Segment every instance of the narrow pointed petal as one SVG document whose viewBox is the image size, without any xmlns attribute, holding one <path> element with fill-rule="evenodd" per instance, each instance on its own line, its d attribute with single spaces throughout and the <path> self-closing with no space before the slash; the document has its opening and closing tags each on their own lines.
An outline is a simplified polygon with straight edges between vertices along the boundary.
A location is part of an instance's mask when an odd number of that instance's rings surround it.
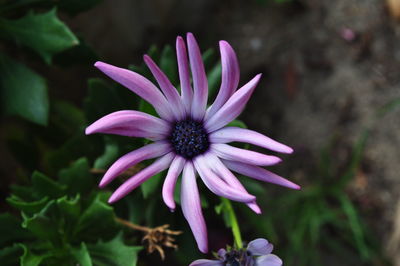
<svg viewBox="0 0 400 266">
<path fill-rule="evenodd" d="M 88 127 L 86 128 L 85 132 L 88 136 L 88 134 L 99 133 L 114 134 L 132 137 L 143 137 L 155 140 L 164 139 L 169 133 L 170 129 L 170 125 L 163 120 L 142 112 L 136 111 L 118 111 L 113 113 L 112 113 L 105 116 L 96 121 Z"/>
<path fill-rule="evenodd" d="M 216 113 L 226 102 L 233 93 L 234 93 L 238 86 L 239 82 L 240 73 L 238 61 L 235 53 L 231 46 L 225 41 L 220 41 L 220 48 L 222 69 L 221 84 L 218 94 L 214 102 L 207 111 L 206 118 L 210 117 Z"/>
<path fill-rule="evenodd" d="M 194 92 L 191 109 L 191 114 L 193 119 L 200 121 L 204 118 L 207 103 L 208 93 L 208 83 L 200 50 L 196 41 L 192 33 L 188 33 L 187 36 L 188 49 L 191 69 L 193 82 Z"/>
<path fill-rule="evenodd" d="M 176 47 L 178 67 L 180 81 L 181 89 L 181 95 L 184 106 L 187 113 L 190 113 L 191 109 L 191 104 L 193 96 L 193 90 L 191 86 L 188 58 L 187 55 L 187 51 L 185 43 L 182 37 L 178 35 L 176 42 Z"/>
<path fill-rule="evenodd" d="M 273 249 L 273 245 L 267 241 L 268 240 L 262 238 L 258 238 L 248 243 L 247 249 L 251 254 L 252 256 L 256 256 L 267 255 L 271 253 Z"/>
<path fill-rule="evenodd" d="M 145 146 L 133 151 L 126 154 L 113 163 L 113 164 L 107 171 L 100 182 L 99 187 L 103 187 L 107 185 L 117 177 L 129 168 L 134 166 L 142 161 L 150 159 L 159 157 L 171 151 L 171 145 L 167 142 L 163 141 L 159 141 Z"/>
<path fill-rule="evenodd" d="M 234 93 L 224 105 L 213 115 L 209 117 L 205 121 L 205 127 L 208 132 L 212 132 L 224 126 L 235 119 L 241 113 L 249 99 L 259 81 L 261 77 L 261 74 L 258 74 L 251 80 L 246 84 Z"/>
<path fill-rule="evenodd" d="M 269 171 L 260 167 L 255 166 L 239 162 L 226 160 L 222 160 L 225 165 L 230 169 L 235 172 L 258 180 L 275 184 L 298 190 L 302 187 L 288 180 Z"/>
<path fill-rule="evenodd" d="M 124 197 L 137 187 L 139 186 L 148 179 L 162 171 L 168 168 L 171 162 L 174 157 L 174 153 L 170 152 L 157 160 L 152 164 L 139 172 L 130 178 L 121 185 L 111 196 L 108 201 L 110 204 L 115 202 L 119 200 Z"/>
<path fill-rule="evenodd" d="M 163 185 L 162 192 L 163 199 L 165 203 L 171 210 L 175 210 L 174 192 L 175 186 L 178 178 L 181 173 L 183 168 L 186 161 L 182 156 L 176 155 L 170 166 L 166 177 Z"/>
<path fill-rule="evenodd" d="M 218 157 L 211 152 L 210 152 L 203 156 L 205 156 L 206 160 L 208 163 L 209 167 L 230 186 L 233 188 L 243 192 L 244 193 L 249 194 L 242 184 L 240 182 L 226 166 L 222 163 Z M 250 203 L 246 203 L 250 209 L 252 209 L 255 213 L 260 214 L 261 210 L 255 201 Z"/>
<path fill-rule="evenodd" d="M 169 104 L 166 99 L 158 88 L 154 84 L 144 77 L 130 70 L 121 68 L 102 62 L 96 62 L 95 66 L 104 73 L 117 82 L 126 87 L 141 97 L 148 102 L 153 105 L 160 117 L 169 121 L 172 121 L 174 117 Z"/>
<path fill-rule="evenodd" d="M 187 162 L 184 167 L 182 180 L 181 191 L 181 201 L 182 211 L 184 216 L 188 222 L 191 229 L 196 240 L 199 250 L 204 253 L 208 253 L 208 240 L 206 224 L 203 216 L 201 206 L 200 197 L 197 186 L 195 173 L 194 168 L 192 162 Z"/>
<path fill-rule="evenodd" d="M 211 170 L 208 165 L 207 160 L 201 155 L 196 157 L 193 161 L 196 168 L 205 185 L 215 194 L 219 196 L 227 198 L 235 201 L 244 202 L 252 202 L 255 200 L 255 196 L 249 194 L 229 186 L 214 173 Z"/>
<path fill-rule="evenodd" d="M 275 255 L 273 254 L 268 254 L 270 255 L 262 256 L 258 257 L 256 260 L 255 266 L 279 266 L 283 265 L 283 263 L 281 259 Z"/>
<path fill-rule="evenodd" d="M 210 142 L 215 143 L 243 142 L 252 144 L 278 152 L 285 153 L 292 153 L 293 149 L 270 138 L 257 132 L 252 130 L 235 127 L 226 127 L 213 132 L 209 136 Z"/>
<path fill-rule="evenodd" d="M 171 106 L 173 106 L 172 110 L 177 120 L 181 120 L 186 116 L 186 112 L 183 105 L 182 101 L 176 89 L 172 84 L 168 78 L 155 63 L 148 55 L 144 55 L 144 60 L 146 64 L 152 73 Z"/>
<path fill-rule="evenodd" d="M 274 165 L 282 161 L 281 159 L 275 156 L 266 155 L 264 154 L 239 148 L 234 147 L 226 144 L 211 144 L 210 146 L 212 151 L 216 154 L 223 159 L 243 162 L 249 164 L 255 165 L 266 166 Z"/>
<path fill-rule="evenodd" d="M 210 260 L 204 259 L 200 259 L 191 263 L 189 266 L 224 266 L 224 263 L 218 260 Z"/>
</svg>

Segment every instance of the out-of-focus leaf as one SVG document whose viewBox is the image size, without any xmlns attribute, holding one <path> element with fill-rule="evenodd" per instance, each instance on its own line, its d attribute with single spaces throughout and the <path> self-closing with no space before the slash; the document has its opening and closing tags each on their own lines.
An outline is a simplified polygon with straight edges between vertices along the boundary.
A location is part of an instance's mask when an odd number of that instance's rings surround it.
<svg viewBox="0 0 400 266">
<path fill-rule="evenodd" d="M 44 208 L 47 204 L 49 200 L 49 198 L 48 197 L 44 197 L 38 200 L 32 201 L 27 201 L 20 198 L 14 195 L 11 195 L 11 197 L 7 198 L 7 202 L 12 206 L 17 209 L 27 214 L 28 215 L 32 215 L 38 212 Z"/>
<path fill-rule="evenodd" d="M 21 227 L 21 222 L 17 217 L 13 216 L 8 213 L 4 213 L 0 214 L 0 247 L 8 243 L 9 242 L 14 242 L 19 240 L 23 240 L 31 237 L 31 234 L 27 231 Z M 1 254 L 0 257 L 1 258 Z"/>
<path fill-rule="evenodd" d="M 71 252 L 73 257 L 74 257 L 80 266 L 91 266 L 93 265 L 92 262 L 89 252 L 85 243 L 83 242 L 82 242 L 79 248 L 73 247 Z"/>
<path fill-rule="evenodd" d="M 85 241 L 94 241 L 100 237 L 103 238 L 109 237 L 113 232 L 114 234 L 116 228 L 115 217 L 113 209 L 105 200 L 110 195 L 103 193 L 97 193 L 95 197 L 88 207 L 81 213 L 78 223 L 75 230 L 75 235 L 81 239 Z"/>
<path fill-rule="evenodd" d="M 137 263 L 137 253 L 143 248 L 138 246 L 129 246 L 125 245 L 123 241 L 122 234 L 118 234 L 115 238 L 108 242 L 103 242 L 101 241 L 96 244 L 92 244 L 88 245 L 89 252 L 91 256 L 94 265 L 103 266 L 135 266 Z"/>
<path fill-rule="evenodd" d="M 60 171 L 59 176 L 59 182 L 67 187 L 67 191 L 69 195 L 73 195 L 78 194 L 85 195 L 93 188 L 94 184 L 93 176 L 90 173 L 90 169 L 89 164 L 86 158 L 81 158 L 73 163 L 69 168 L 64 169 Z"/>
<path fill-rule="evenodd" d="M 20 259 L 20 265 L 23 266 L 37 266 L 41 265 L 42 261 L 51 256 L 52 255 L 48 253 L 42 254 L 36 254 L 31 251 L 26 245 L 22 244 L 19 245 L 23 248 L 24 252 Z"/>
<path fill-rule="evenodd" d="M 111 85 L 101 79 L 94 78 L 88 80 L 88 95 L 84 103 L 84 108 L 88 122 L 92 123 L 103 116 L 116 111 L 123 110 L 134 110 L 137 105 L 138 99 L 133 92 L 128 89 L 115 84 Z"/>
<path fill-rule="evenodd" d="M 46 196 L 53 199 L 56 198 L 60 197 L 65 194 L 66 188 L 66 186 L 61 185 L 55 181 L 49 178 L 43 174 L 37 171 L 35 171 L 32 175 L 32 185 L 33 193 L 37 194 L 40 197 L 46 197 Z"/>
<path fill-rule="evenodd" d="M 227 126 L 232 127 L 237 127 L 247 129 L 247 127 L 245 123 L 243 121 L 239 120 L 234 120 L 227 125 Z"/>
<path fill-rule="evenodd" d="M 53 61 L 55 64 L 67 67 L 78 64 L 87 66 L 92 64 L 100 58 L 98 56 L 91 46 L 86 43 L 84 39 L 79 38 L 79 44 L 63 51 L 57 54 L 53 57 Z M 84 1 L 77 0 L 81 2 L 86 2 Z"/>
<path fill-rule="evenodd" d="M 164 176 L 165 178 L 165 174 L 164 171 L 153 176 L 143 183 L 140 187 L 143 194 L 143 196 L 146 200 L 148 197 L 148 196 L 154 193 L 156 189 L 160 187 L 160 184 L 163 179 Z"/>
<path fill-rule="evenodd" d="M 147 113 L 154 116 L 158 117 L 158 115 L 155 109 L 151 104 L 146 101 L 142 99 L 141 98 L 139 105 L 139 110 L 142 112 Z"/>
<path fill-rule="evenodd" d="M 27 46 L 42 56 L 45 61 L 50 64 L 53 55 L 66 49 L 76 45 L 80 42 L 78 40 L 64 23 L 58 19 L 55 8 L 47 13 L 39 14 L 34 14 L 33 12 L 29 12 L 26 16 L 16 20 L 12 20 L 0 19 L 0 23 L 2 30 L 2 36 L 16 42 L 21 45 Z"/>
<path fill-rule="evenodd" d="M 95 160 L 94 164 L 94 168 L 99 169 L 104 169 L 110 166 L 111 163 L 116 160 L 119 154 L 119 147 L 117 143 L 111 138 L 105 136 L 105 149 L 103 154 Z"/>
<path fill-rule="evenodd" d="M 50 116 L 50 119 L 53 124 L 59 128 L 64 132 L 71 134 L 77 131 L 77 129 L 83 126 L 85 121 L 84 115 L 82 111 L 71 103 L 64 101 L 52 101 L 52 116 Z"/>
<path fill-rule="evenodd" d="M 219 86 L 221 81 L 221 74 L 222 72 L 221 63 L 217 63 L 207 74 L 208 83 L 209 87 L 209 101 L 215 97 L 218 93 Z"/>
<path fill-rule="evenodd" d="M 163 50 L 161 56 L 160 60 L 159 65 L 161 69 L 167 76 L 171 82 L 171 83 L 175 85 L 178 84 L 178 74 L 177 63 L 173 49 L 168 45 L 166 45 Z"/>
<path fill-rule="evenodd" d="M 202 53 L 202 58 L 205 68 L 206 71 L 208 71 L 215 65 L 216 59 L 216 53 L 214 49 L 212 48 L 210 48 L 208 49 Z"/>
<path fill-rule="evenodd" d="M 2 108 L 7 114 L 17 115 L 37 124 L 46 125 L 48 120 L 49 102 L 48 103 L 47 86 L 45 80 L 40 76 L 25 66 L 18 62 L 13 60 L 4 54 L 0 54 L 0 72 L 2 73 L 0 82 L 1 86 L 1 101 Z"/>
<path fill-rule="evenodd" d="M 22 255 L 24 251 L 22 247 L 18 244 L 14 244 L 13 246 L 5 247 L 7 248 L 0 249 L 0 257 L 1 265 L 4 266 L 14 266 L 19 264 L 20 256 L 22 256 Z"/>
</svg>

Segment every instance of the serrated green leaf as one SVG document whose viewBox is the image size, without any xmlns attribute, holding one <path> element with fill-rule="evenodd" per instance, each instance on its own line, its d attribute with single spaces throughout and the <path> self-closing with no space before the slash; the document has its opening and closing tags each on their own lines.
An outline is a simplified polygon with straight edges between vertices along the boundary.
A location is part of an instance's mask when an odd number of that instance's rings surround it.
<svg viewBox="0 0 400 266">
<path fill-rule="evenodd" d="M 11 197 L 7 198 L 7 202 L 12 206 L 17 209 L 27 214 L 28 215 L 32 215 L 38 212 L 44 208 L 47 204 L 49 200 L 49 198 L 48 197 L 44 197 L 38 200 L 32 201 L 27 201 L 18 197 L 14 195 L 11 195 Z"/>
<path fill-rule="evenodd" d="M 81 214 L 75 230 L 75 235 L 79 236 L 81 240 L 88 241 L 94 241 L 100 237 L 102 238 L 106 238 L 115 233 L 116 226 L 115 219 L 115 215 L 112 207 L 106 203 L 105 199 L 108 198 L 109 195 L 105 193 L 98 193 L 90 204 Z"/>
<path fill-rule="evenodd" d="M 14 266 L 19 264 L 20 258 L 24 252 L 23 248 L 18 244 L 14 244 L 13 246 L 5 247 L 7 248 L 0 249 L 0 257 L 1 265 L 4 266 Z"/>
<path fill-rule="evenodd" d="M 2 74 L 0 82 L 1 90 L 2 109 L 8 114 L 17 115 L 30 121 L 42 125 L 47 125 L 48 119 L 49 104 L 47 92 L 47 86 L 45 80 L 40 76 L 27 67 L 3 54 L 0 54 L 0 71 Z"/>
<path fill-rule="evenodd" d="M 164 176 L 165 178 L 165 174 L 164 171 L 153 176 L 143 183 L 140 187 L 144 198 L 147 199 L 149 195 L 153 194 L 160 185 L 160 184 L 162 180 Z"/>
<path fill-rule="evenodd" d="M 79 248 L 73 247 L 71 251 L 72 255 L 76 260 L 80 266 L 91 266 L 93 265 L 92 262 L 88 249 L 85 243 L 83 242 L 82 242 Z"/>
<path fill-rule="evenodd" d="M 93 188 L 94 184 L 93 176 L 90 173 L 90 169 L 89 164 L 86 158 L 81 158 L 76 161 L 68 168 L 61 170 L 59 174 L 59 182 L 67 187 L 67 194 L 73 196 L 77 194 L 85 195 Z"/>
<path fill-rule="evenodd" d="M 0 246 L 2 246 L 10 242 L 13 242 L 26 239 L 31 237 L 32 235 L 26 230 L 21 227 L 21 223 L 20 219 L 17 218 L 8 213 L 3 213 L 1 214 L 0 215 Z"/>
<path fill-rule="evenodd" d="M 129 246 L 125 245 L 123 241 L 122 234 L 118 234 L 115 238 L 108 242 L 101 242 L 101 241 L 96 244 L 87 245 L 94 265 L 103 266 L 135 266 L 137 263 L 137 253 L 143 248 L 136 246 Z"/>
<path fill-rule="evenodd" d="M 23 248 L 24 252 L 23 254 L 20 258 L 20 265 L 23 266 L 37 266 L 41 265 L 41 262 L 47 258 L 51 256 L 51 255 L 47 253 L 43 254 L 36 254 L 31 251 L 27 246 L 23 244 L 18 244 Z"/>
<path fill-rule="evenodd" d="M 26 16 L 16 20 L 12 20 L 0 19 L 0 25 L 2 29 L 2 36 L 16 42 L 21 45 L 27 46 L 36 52 L 49 64 L 50 64 L 53 55 L 66 49 L 79 44 L 79 41 L 64 23 L 58 19 L 55 8 L 47 13 L 39 14 L 34 14 L 33 12 L 29 12 Z"/>
</svg>

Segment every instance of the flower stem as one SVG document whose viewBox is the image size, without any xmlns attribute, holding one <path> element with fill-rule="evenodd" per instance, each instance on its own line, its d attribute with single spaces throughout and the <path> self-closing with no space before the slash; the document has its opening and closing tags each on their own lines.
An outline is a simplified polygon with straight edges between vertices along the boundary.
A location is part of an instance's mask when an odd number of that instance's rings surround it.
<svg viewBox="0 0 400 266">
<path fill-rule="evenodd" d="M 241 249 L 243 248 L 243 244 L 241 236 L 241 234 L 239 226 L 235 212 L 231 203 L 230 200 L 229 200 L 225 198 L 221 198 L 222 201 L 225 206 L 228 216 L 233 235 L 236 248 Z"/>
</svg>

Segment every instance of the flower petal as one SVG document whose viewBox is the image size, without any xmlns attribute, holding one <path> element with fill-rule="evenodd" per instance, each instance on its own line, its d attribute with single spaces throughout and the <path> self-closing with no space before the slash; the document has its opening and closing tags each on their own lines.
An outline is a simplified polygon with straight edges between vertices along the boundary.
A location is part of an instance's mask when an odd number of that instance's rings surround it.
<svg viewBox="0 0 400 266">
<path fill-rule="evenodd" d="M 178 67 L 180 81 L 182 98 L 183 103 L 185 107 L 187 113 L 190 113 L 191 109 L 191 104 L 193 96 L 193 91 L 191 86 L 189 70 L 189 66 L 187 54 L 187 51 L 185 43 L 182 37 L 178 35 L 176 42 L 176 47 Z"/>
<path fill-rule="evenodd" d="M 258 74 L 250 81 L 234 93 L 229 99 L 214 115 L 207 118 L 204 125 L 208 132 L 212 132 L 224 126 L 233 120 L 241 113 L 249 99 L 259 81 L 261 77 L 261 74 Z"/>
<path fill-rule="evenodd" d="M 200 259 L 191 263 L 189 266 L 223 266 L 224 264 L 224 263 L 218 260 L 210 260 L 204 259 Z"/>
<path fill-rule="evenodd" d="M 200 50 L 196 41 L 192 33 L 187 33 L 187 40 L 189 56 L 193 82 L 194 92 L 191 108 L 191 114 L 193 119 L 200 121 L 204 118 L 205 111 L 207 103 L 208 93 L 208 83 Z"/>
<path fill-rule="evenodd" d="M 275 156 L 266 155 L 264 154 L 239 148 L 234 147 L 226 144 L 211 144 L 210 146 L 212 151 L 216 154 L 223 159 L 243 162 L 248 164 L 266 166 L 274 165 L 282 161 L 281 159 Z"/>
<path fill-rule="evenodd" d="M 294 183 L 263 168 L 235 161 L 223 160 L 223 162 L 227 167 L 233 171 L 238 173 L 258 180 L 275 184 L 298 190 L 300 189 L 300 186 Z"/>
<path fill-rule="evenodd" d="M 207 111 L 206 118 L 210 117 L 216 113 L 216 111 L 220 109 L 232 95 L 238 87 L 240 73 L 238 61 L 235 53 L 231 46 L 225 41 L 219 41 L 222 67 L 221 86 L 218 94 L 214 102 Z"/>
<path fill-rule="evenodd" d="M 256 259 L 256 261 L 255 266 L 281 266 L 283 263 L 281 259 L 275 255 L 273 254 L 269 254 L 265 256 L 261 256 Z"/>
<path fill-rule="evenodd" d="M 266 239 L 260 238 L 259 238 L 249 242 L 249 244 L 247 246 L 247 252 L 248 250 L 251 254 L 251 256 L 256 256 L 267 255 L 271 253 L 273 249 L 273 245 L 269 243 Z"/>
<path fill-rule="evenodd" d="M 174 153 L 170 152 L 157 160 L 152 164 L 139 172 L 130 178 L 121 185 L 111 196 L 108 201 L 110 204 L 115 202 L 119 200 L 125 196 L 148 179 L 158 173 L 164 170 L 169 166 L 171 162 L 174 157 Z"/>
<path fill-rule="evenodd" d="M 255 196 L 243 192 L 233 188 L 229 186 L 223 181 L 215 174 L 211 170 L 208 165 L 207 161 L 203 155 L 198 155 L 200 156 L 195 157 L 193 161 L 196 169 L 197 170 L 205 185 L 215 194 L 219 196 L 227 198 L 235 201 L 244 202 L 252 202 L 255 200 Z"/>
<path fill-rule="evenodd" d="M 179 120 L 183 119 L 186 115 L 186 113 L 181 99 L 176 89 L 172 84 L 168 78 L 155 63 L 148 55 L 144 55 L 144 60 L 146 64 L 152 73 L 171 106 L 173 106 L 172 111 L 175 115 L 176 119 Z"/>
<path fill-rule="evenodd" d="M 257 132 L 252 130 L 235 127 L 226 127 L 213 132 L 209 136 L 210 142 L 215 143 L 226 143 L 235 141 L 249 143 L 255 145 L 272 150 L 277 152 L 286 153 L 292 153 L 293 149 L 270 138 Z"/>
<path fill-rule="evenodd" d="M 181 191 L 181 205 L 184 216 L 188 222 L 191 229 L 196 240 L 199 250 L 204 253 L 208 253 L 208 243 L 207 230 L 201 207 L 200 197 L 197 186 L 196 182 L 196 178 L 192 162 L 187 162 L 184 167 L 182 180 Z"/>
<path fill-rule="evenodd" d="M 163 185 L 162 192 L 163 199 L 165 203 L 171 210 L 175 209 L 174 195 L 174 191 L 178 176 L 181 174 L 183 168 L 186 161 L 182 156 L 176 155 L 174 159 L 171 164 L 166 177 Z"/>
<path fill-rule="evenodd" d="M 155 140 L 164 139 L 169 133 L 170 129 L 170 125 L 163 120 L 142 112 L 136 111 L 120 111 L 114 112 L 103 117 L 96 121 L 86 128 L 85 134 L 101 133 L 114 134 L 132 137 L 143 137 Z"/>
<path fill-rule="evenodd" d="M 133 151 L 126 154 L 113 163 L 111 167 L 107 171 L 100 182 L 99 187 L 103 187 L 107 185 L 112 181 L 118 176 L 129 168 L 142 161 L 154 158 L 159 157 L 171 151 L 171 146 L 168 142 L 162 141 L 157 141 L 159 142 L 152 143 Z"/>
<path fill-rule="evenodd" d="M 165 98 L 159 89 L 152 83 L 144 77 L 130 70 L 121 68 L 102 62 L 96 62 L 94 65 L 104 73 L 117 82 L 126 87 L 153 105 L 160 117 L 169 121 L 172 121 L 174 117 L 170 106 Z"/>
<path fill-rule="evenodd" d="M 242 184 L 240 182 L 226 166 L 222 163 L 218 157 L 211 152 L 210 152 L 205 155 L 206 159 L 206 160 L 213 171 L 220 177 L 230 186 L 233 188 L 243 192 L 244 193 L 249 194 Z M 250 209 L 251 209 L 258 214 L 260 214 L 261 210 L 255 201 L 250 203 L 246 203 Z"/>
</svg>

